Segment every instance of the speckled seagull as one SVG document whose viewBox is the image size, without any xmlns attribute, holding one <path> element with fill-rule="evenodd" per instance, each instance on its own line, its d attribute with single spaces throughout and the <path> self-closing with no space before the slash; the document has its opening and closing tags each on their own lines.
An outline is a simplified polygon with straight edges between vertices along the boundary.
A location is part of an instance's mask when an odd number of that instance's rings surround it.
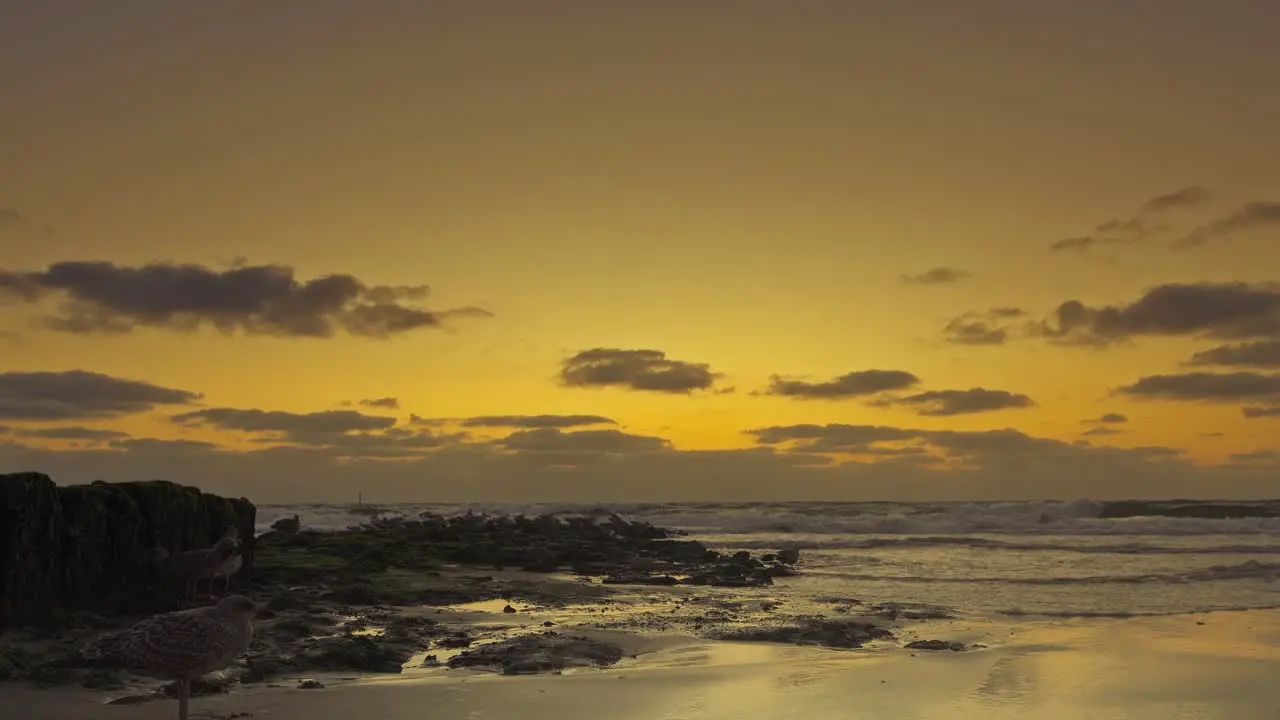
<svg viewBox="0 0 1280 720">
<path fill-rule="evenodd" d="M 113 661 L 143 674 L 160 679 L 178 681 L 179 720 L 187 720 L 191 680 L 202 675 L 228 667 L 248 650 L 253 634 L 252 620 L 259 607 L 249 597 L 231 594 L 214 605 L 152 616 L 126 629 L 99 637 L 87 644 L 81 651 L 83 658 Z"/>
</svg>

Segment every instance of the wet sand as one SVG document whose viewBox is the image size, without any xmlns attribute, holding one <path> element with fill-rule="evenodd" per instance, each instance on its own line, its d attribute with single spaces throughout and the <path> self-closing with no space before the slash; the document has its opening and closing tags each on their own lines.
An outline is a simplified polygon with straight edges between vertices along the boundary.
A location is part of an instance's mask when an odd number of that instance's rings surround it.
<svg viewBox="0 0 1280 720">
<path fill-rule="evenodd" d="M 960 653 L 914 652 L 893 647 L 853 652 L 767 644 L 670 640 L 609 670 L 577 670 L 557 676 L 504 677 L 469 671 L 412 671 L 400 676 L 359 679 L 323 678 L 328 687 L 316 690 L 266 688 L 193 700 L 194 716 L 225 717 L 232 712 L 252 712 L 254 718 L 306 718 L 342 720 L 471 720 L 520 717 L 530 720 L 760 720 L 1019 718 L 1118 720 L 1262 719 L 1280 717 L 1280 611 L 1256 611 L 1124 620 L 1086 620 L 970 626 L 965 634 L 990 644 L 989 649 Z M 34 690 L 11 685 L 0 688 L 0 703 L 23 720 L 168 720 L 177 714 L 172 702 L 154 702 L 139 706 L 104 706 L 104 694 L 78 690 Z"/>
</svg>

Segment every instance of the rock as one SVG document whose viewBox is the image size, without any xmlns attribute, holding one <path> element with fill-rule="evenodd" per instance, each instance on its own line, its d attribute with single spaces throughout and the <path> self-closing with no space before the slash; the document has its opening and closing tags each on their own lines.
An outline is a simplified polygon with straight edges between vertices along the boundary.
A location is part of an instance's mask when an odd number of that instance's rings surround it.
<svg viewBox="0 0 1280 720">
<path fill-rule="evenodd" d="M 322 689 L 325 687 L 320 681 L 313 679 L 305 679 L 300 681 L 297 686 L 298 689 Z"/>
<path fill-rule="evenodd" d="M 982 647 L 978 645 L 967 646 L 963 643 L 937 640 L 921 640 L 911 642 L 904 646 L 908 649 L 932 651 L 946 651 L 959 652 Z"/>
<path fill-rule="evenodd" d="M 514 614 L 517 612 L 516 609 L 509 604 L 508 604 L 503 607 L 502 612 L 506 614 Z"/>
<path fill-rule="evenodd" d="M 893 638 L 892 632 L 871 623 L 820 618 L 797 618 L 794 623 L 762 628 L 731 628 L 711 634 L 714 639 L 756 642 L 774 642 L 822 646 L 836 648 L 859 648 L 871 640 Z"/>
<path fill-rule="evenodd" d="M 454 634 L 437 639 L 435 643 L 438 648 L 445 649 L 455 649 L 468 647 L 473 643 L 473 639 L 463 631 L 459 631 Z"/>
<path fill-rule="evenodd" d="M 273 531 L 288 534 L 297 534 L 301 529 L 299 516 L 295 514 L 291 517 L 281 518 L 277 520 L 270 526 Z"/>
<path fill-rule="evenodd" d="M 81 680 L 81 685 L 87 689 L 100 690 L 121 690 L 127 688 L 126 684 L 118 671 L 100 668 L 89 671 Z"/>
<path fill-rule="evenodd" d="M 555 572 L 559 566 L 558 558 L 555 552 L 545 547 L 532 547 L 527 550 L 521 566 L 522 570 L 533 572 L 544 572 L 548 573 Z"/>
<path fill-rule="evenodd" d="M 65 624 L 67 613 L 83 610 L 111 613 L 150 613 L 176 609 L 177 594 L 159 584 L 152 558 L 157 543 L 175 552 L 212 545 L 229 524 L 241 528 L 243 571 L 247 576 L 253 566 L 255 508 L 247 499 L 231 500 L 165 481 L 110 483 L 98 481 L 88 485 L 56 486 L 48 476 L 36 472 L 0 475 L 0 628 L 34 624 Z"/>
<path fill-rule="evenodd" d="M 327 670 L 353 670 L 380 673 L 401 673 L 404 663 L 412 656 L 412 651 L 397 644 L 379 640 L 367 635 L 326 638 L 297 656 L 295 663 L 302 667 Z"/>
<path fill-rule="evenodd" d="M 786 565 L 794 565 L 799 562 L 800 556 L 800 550 L 793 548 L 779 550 L 776 554 L 777 562 Z"/>
<path fill-rule="evenodd" d="M 498 669 L 507 675 L 560 671 L 569 667 L 610 667 L 623 658 L 622 648 L 597 640 L 584 637 L 568 637 L 549 632 L 539 635 L 528 635 L 488 644 L 469 650 L 449 659 L 447 666 L 451 668 L 486 667 Z"/>
</svg>

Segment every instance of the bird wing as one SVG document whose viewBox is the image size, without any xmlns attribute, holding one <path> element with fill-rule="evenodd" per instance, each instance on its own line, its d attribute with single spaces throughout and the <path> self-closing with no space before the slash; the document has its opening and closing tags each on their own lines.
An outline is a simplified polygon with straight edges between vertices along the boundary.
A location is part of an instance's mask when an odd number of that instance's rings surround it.
<svg viewBox="0 0 1280 720">
<path fill-rule="evenodd" d="M 235 641 L 235 634 L 206 607 L 194 610 L 177 612 L 152 617 L 135 624 L 116 641 L 117 657 L 124 663 L 133 667 L 162 670 L 177 676 L 203 668 L 207 663 L 228 653 Z"/>
</svg>

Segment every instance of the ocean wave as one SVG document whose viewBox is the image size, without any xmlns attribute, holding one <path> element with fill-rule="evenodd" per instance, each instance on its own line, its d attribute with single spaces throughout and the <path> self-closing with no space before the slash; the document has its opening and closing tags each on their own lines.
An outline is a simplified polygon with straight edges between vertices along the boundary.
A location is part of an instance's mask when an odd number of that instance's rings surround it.
<svg viewBox="0 0 1280 720">
<path fill-rule="evenodd" d="M 1159 554 L 1189 555 L 1206 554 L 1280 554 L 1280 544 L 1164 545 L 1140 542 L 1079 544 L 1075 543 L 1009 541 L 985 537 L 960 535 L 863 537 L 857 536 L 825 535 L 782 539 L 767 536 L 738 539 L 703 538 L 710 545 L 719 548 L 758 548 L 782 545 L 801 550 L 858 550 L 936 547 L 965 547 L 987 550 L 1050 552 L 1066 552 L 1092 554 L 1129 554 L 1136 555 Z"/>
<path fill-rule="evenodd" d="M 1258 605 L 1243 605 L 1199 608 L 1180 610 L 1151 611 L 1087 610 L 1025 610 L 1018 608 L 1011 608 L 999 611 L 999 614 L 1014 617 L 1044 617 L 1068 619 L 1077 618 L 1118 619 L 1151 617 L 1168 617 L 1201 614 L 1212 612 L 1243 612 L 1261 610 L 1273 610 L 1280 609 L 1280 604 L 1260 604 Z"/>
<path fill-rule="evenodd" d="M 1269 582 L 1280 576 L 1280 563 L 1267 563 L 1253 560 L 1237 564 L 1219 565 L 1176 573 L 1158 573 L 1123 575 L 1062 576 L 1056 577 L 902 576 L 831 571 L 806 571 L 807 576 L 838 578 L 842 580 L 937 584 L 979 584 L 994 583 L 1016 585 L 1086 585 L 1109 584 L 1178 584 L 1232 580 L 1261 579 Z"/>
</svg>

